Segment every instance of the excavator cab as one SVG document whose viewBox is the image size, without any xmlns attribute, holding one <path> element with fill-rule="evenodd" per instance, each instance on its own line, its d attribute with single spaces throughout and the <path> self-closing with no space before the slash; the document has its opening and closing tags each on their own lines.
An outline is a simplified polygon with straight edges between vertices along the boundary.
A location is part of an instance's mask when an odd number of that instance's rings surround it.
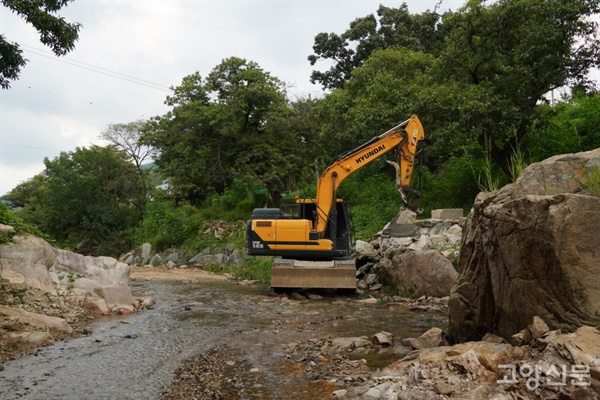
<svg viewBox="0 0 600 400">
<path fill-rule="evenodd" d="M 350 255 L 352 247 L 352 243 L 351 216 L 347 202 L 341 199 L 337 199 L 335 209 L 331 211 L 330 218 L 325 232 L 324 237 L 332 240 L 335 250 L 344 251 L 346 255 Z M 309 219 L 313 221 L 316 226 L 317 210 L 317 206 L 314 200 L 310 199 L 298 199 L 295 204 L 287 205 L 281 205 L 284 210 L 288 207 L 297 210 L 299 218 Z"/>
</svg>

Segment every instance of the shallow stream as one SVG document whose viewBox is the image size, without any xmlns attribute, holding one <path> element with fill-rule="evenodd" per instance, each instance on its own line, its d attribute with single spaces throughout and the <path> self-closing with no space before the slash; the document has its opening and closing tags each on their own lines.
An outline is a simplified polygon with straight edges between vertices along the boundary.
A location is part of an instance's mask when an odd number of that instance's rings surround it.
<svg viewBox="0 0 600 400">
<path fill-rule="evenodd" d="M 322 299 L 297 301 L 272 294 L 266 285 L 243 285 L 225 281 L 208 283 L 154 282 L 130 282 L 135 296 L 152 296 L 157 302 L 156 307 L 129 316 L 98 319 L 88 325 L 91 334 L 41 348 L 35 353 L 4 364 L 4 370 L 0 372 L 0 399 L 18 399 L 116 399 L 158 399 L 182 361 L 218 346 L 225 346 L 241 351 L 249 362 L 265 371 L 274 360 L 265 360 L 264 353 L 276 353 L 282 345 L 312 338 L 372 335 L 380 331 L 389 331 L 396 337 L 415 337 L 432 326 L 443 326 L 446 322 L 445 315 L 408 311 L 404 308 L 388 304 L 364 304 L 350 297 L 324 295 Z M 266 374 L 274 386 L 287 377 Z M 386 355 L 369 361 L 378 366 Z"/>
</svg>

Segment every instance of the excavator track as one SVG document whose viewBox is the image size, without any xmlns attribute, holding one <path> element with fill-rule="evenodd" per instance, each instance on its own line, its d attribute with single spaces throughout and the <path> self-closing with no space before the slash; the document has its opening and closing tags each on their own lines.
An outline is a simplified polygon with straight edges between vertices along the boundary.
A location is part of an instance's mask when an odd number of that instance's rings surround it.
<svg viewBox="0 0 600 400">
<path fill-rule="evenodd" d="M 311 261 L 284 259 L 276 259 L 272 266 L 272 273 L 271 286 L 274 290 L 302 288 L 305 289 L 347 289 L 354 290 L 357 288 L 356 283 L 356 268 L 354 260 Z"/>
</svg>

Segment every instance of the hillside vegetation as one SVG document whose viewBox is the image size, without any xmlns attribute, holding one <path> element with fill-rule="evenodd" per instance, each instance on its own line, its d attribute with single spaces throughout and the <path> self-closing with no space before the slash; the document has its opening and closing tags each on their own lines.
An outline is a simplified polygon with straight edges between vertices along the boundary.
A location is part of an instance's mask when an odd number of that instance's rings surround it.
<svg viewBox="0 0 600 400">
<path fill-rule="evenodd" d="M 92 255 L 118 255 L 148 241 L 158 250 L 177 247 L 193 251 L 227 241 L 243 247 L 243 227 L 253 208 L 279 205 L 286 196 L 314 197 L 317 178 L 337 156 L 382 133 L 414 114 L 420 117 L 426 132 L 420 203 L 426 218 L 434 208 L 470 208 L 478 191 L 490 191 L 512 181 L 529 164 L 559 153 L 577 152 L 600 147 L 600 96 L 586 74 L 598 64 L 599 45 L 595 21 L 588 17 L 598 12 L 598 0 L 503 0 L 491 3 L 471 0 L 457 11 L 410 13 L 405 4 L 397 8 L 379 7 L 374 14 L 357 18 L 344 33 L 317 33 L 310 64 L 326 59 L 332 67 L 326 71 L 313 71 L 312 80 L 330 91 L 320 98 L 288 98 L 285 84 L 253 61 L 235 57 L 225 59 L 204 76 L 197 72 L 186 76 L 165 100 L 171 110 L 152 119 L 108 126 L 100 135 L 112 145 L 81 148 L 44 160 L 45 170 L 3 196 L 15 211 L 2 210 L 4 222 L 36 226 L 59 246 Z M 393 151 L 346 179 L 338 193 L 353 207 L 355 238 L 368 239 L 398 212 L 401 202 L 395 187 L 394 169 L 384 162 L 396 158 Z M 232 235 L 220 240 L 203 232 L 213 220 L 225 221 L 239 227 Z M 554 105 L 548 101 L 550 92 L 562 87 L 567 94 Z M 416 170 L 412 185 L 418 187 Z"/>
</svg>

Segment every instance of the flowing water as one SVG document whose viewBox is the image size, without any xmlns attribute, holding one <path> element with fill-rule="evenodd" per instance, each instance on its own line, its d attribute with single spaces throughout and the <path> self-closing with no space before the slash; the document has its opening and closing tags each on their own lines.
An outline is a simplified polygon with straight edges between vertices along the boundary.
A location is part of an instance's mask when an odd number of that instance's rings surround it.
<svg viewBox="0 0 600 400">
<path fill-rule="evenodd" d="M 242 352 L 247 360 L 268 373 L 269 365 L 275 359 L 264 355 L 274 353 L 284 344 L 314 337 L 334 337 L 372 335 L 380 331 L 389 331 L 396 337 L 415 337 L 432 326 L 443 326 L 446 322 L 444 315 L 411 312 L 401 307 L 383 304 L 363 304 L 350 297 L 326 296 L 322 299 L 297 301 L 272 294 L 265 285 L 240 285 L 225 281 L 208 283 L 155 282 L 131 282 L 131 289 L 137 296 L 152 296 L 157 302 L 156 307 L 129 316 L 98 319 L 86 327 L 92 332 L 86 336 L 55 343 L 17 360 L 5 363 L 0 375 L 0 399 L 18 399 L 116 399 L 160 399 L 162 393 L 182 361 L 219 346 L 227 346 Z M 269 379 L 275 385 L 287 378 L 270 372 Z M 383 359 L 373 359 L 374 366 Z"/>
</svg>

